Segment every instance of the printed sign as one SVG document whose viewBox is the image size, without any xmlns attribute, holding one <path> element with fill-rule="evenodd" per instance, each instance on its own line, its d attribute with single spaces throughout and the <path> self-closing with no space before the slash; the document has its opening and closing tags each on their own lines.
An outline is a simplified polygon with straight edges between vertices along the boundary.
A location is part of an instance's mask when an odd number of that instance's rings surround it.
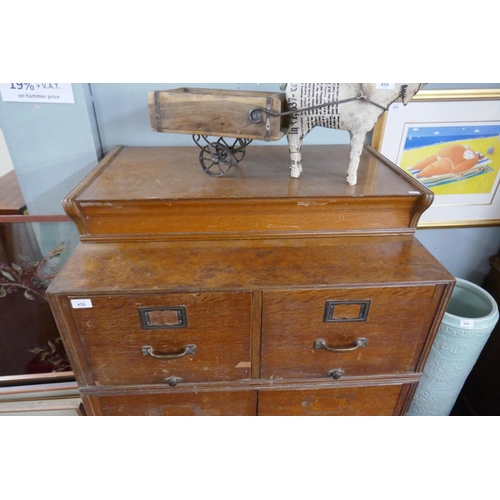
<svg viewBox="0 0 500 500">
<path fill-rule="evenodd" d="M 71 83 L 1 83 L 0 86 L 1 97 L 4 102 L 18 102 L 62 104 L 66 103 L 74 104 L 75 102 Z"/>
</svg>

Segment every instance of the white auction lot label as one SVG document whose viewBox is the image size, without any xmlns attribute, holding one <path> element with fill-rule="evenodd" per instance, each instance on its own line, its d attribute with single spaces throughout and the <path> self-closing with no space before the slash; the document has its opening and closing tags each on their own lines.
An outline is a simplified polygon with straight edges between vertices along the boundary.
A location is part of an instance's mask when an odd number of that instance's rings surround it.
<svg viewBox="0 0 500 500">
<path fill-rule="evenodd" d="M 75 104 L 73 91 L 71 83 L 0 83 L 0 91 L 3 102 L 28 102 L 32 103 Z"/>
<path fill-rule="evenodd" d="M 475 322 L 474 320 L 466 319 L 460 321 L 460 327 L 465 328 L 474 328 L 475 324 Z"/>
<path fill-rule="evenodd" d="M 93 308 L 92 301 L 89 299 L 75 299 L 71 300 L 72 309 L 88 309 Z"/>
</svg>

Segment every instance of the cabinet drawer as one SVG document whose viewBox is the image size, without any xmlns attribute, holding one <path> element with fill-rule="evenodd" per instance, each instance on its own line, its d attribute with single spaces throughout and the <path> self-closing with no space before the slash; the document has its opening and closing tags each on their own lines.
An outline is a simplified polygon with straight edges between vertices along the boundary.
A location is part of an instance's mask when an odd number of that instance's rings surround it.
<svg viewBox="0 0 500 500">
<path fill-rule="evenodd" d="M 95 296 L 91 298 L 91 308 L 71 309 L 96 385 L 117 385 L 160 384 L 177 379 L 181 383 L 224 381 L 246 379 L 250 377 L 251 344 L 250 339 L 251 309 L 251 293 L 202 293 L 198 294 L 181 294 L 114 296 Z"/>
<path fill-rule="evenodd" d="M 429 313 L 429 309 L 434 290 L 432 286 L 395 287 L 344 289 L 317 291 L 270 292 L 263 295 L 262 357 L 261 378 L 267 379 L 286 378 L 308 379 L 346 376 L 358 376 L 405 373 L 414 370 L 414 354 L 419 343 L 423 323 Z"/>
<path fill-rule="evenodd" d="M 392 416 L 398 403 L 402 386 L 384 386 L 382 387 L 369 387 L 330 389 L 303 391 L 279 391 L 259 392 L 258 401 L 258 416 Z"/>
<path fill-rule="evenodd" d="M 148 394 L 120 396 L 102 396 L 98 398 L 100 409 L 104 416 L 256 416 L 256 391 L 248 392 L 232 392 L 185 394 L 166 394 L 156 395 Z"/>
</svg>

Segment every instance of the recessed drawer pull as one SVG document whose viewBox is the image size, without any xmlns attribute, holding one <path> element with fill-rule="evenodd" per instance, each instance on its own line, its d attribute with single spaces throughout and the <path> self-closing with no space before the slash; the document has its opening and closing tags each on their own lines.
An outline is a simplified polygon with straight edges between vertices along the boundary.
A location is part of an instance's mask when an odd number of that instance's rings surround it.
<svg viewBox="0 0 500 500">
<path fill-rule="evenodd" d="M 340 353 L 353 351 L 359 349 L 357 348 L 362 348 L 366 347 L 368 342 L 366 338 L 358 338 L 352 345 L 348 347 L 340 348 L 334 348 L 327 346 L 325 340 L 320 339 L 315 342 L 314 349 L 323 349 L 335 353 Z"/>
<path fill-rule="evenodd" d="M 188 355 L 192 355 L 196 354 L 197 350 L 196 345 L 187 345 L 183 352 L 177 353 L 167 353 L 165 354 L 155 353 L 153 348 L 150 346 L 142 346 L 142 354 L 145 356 L 150 356 L 157 359 L 164 360 L 173 360 L 180 359 Z"/>
</svg>

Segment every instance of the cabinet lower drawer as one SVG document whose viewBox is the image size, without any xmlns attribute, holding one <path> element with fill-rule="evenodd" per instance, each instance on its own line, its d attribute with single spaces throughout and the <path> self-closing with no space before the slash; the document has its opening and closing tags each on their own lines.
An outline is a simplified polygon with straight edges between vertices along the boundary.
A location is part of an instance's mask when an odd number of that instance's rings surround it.
<svg viewBox="0 0 500 500">
<path fill-rule="evenodd" d="M 384 386 L 382 387 L 368 387 L 298 391 L 272 391 L 259 393 L 258 416 L 393 416 L 401 393 L 402 386 Z"/>
<path fill-rule="evenodd" d="M 256 391 L 248 392 L 230 392 L 187 394 L 149 395 L 101 396 L 97 398 L 99 407 L 95 413 L 107 416 L 256 416 Z M 84 404 L 88 407 L 90 402 L 84 397 Z"/>
<path fill-rule="evenodd" d="M 335 379 L 339 376 L 368 376 L 382 374 L 397 374 L 411 372 L 415 367 L 414 354 L 424 332 L 422 326 L 429 314 L 434 314 L 430 307 L 434 286 L 402 287 L 387 287 L 377 288 L 361 288 L 314 291 L 280 291 L 263 293 L 262 353 L 261 379 L 298 378 L 322 379 L 336 373 Z"/>
<path fill-rule="evenodd" d="M 251 348 L 251 293 L 201 293 L 116 296 L 95 296 L 91 298 L 91 308 L 71 309 L 96 386 L 176 383 L 188 383 L 242 380 L 250 377 Z M 70 297 L 74 301 L 80 298 Z"/>
<path fill-rule="evenodd" d="M 391 416 L 399 413 L 402 385 L 392 386 L 353 387 L 334 389 L 268 391 L 256 391 L 196 393 L 140 394 L 130 394 L 89 396 L 83 395 L 83 400 L 89 414 L 109 416 L 279 416 Z"/>
</svg>

